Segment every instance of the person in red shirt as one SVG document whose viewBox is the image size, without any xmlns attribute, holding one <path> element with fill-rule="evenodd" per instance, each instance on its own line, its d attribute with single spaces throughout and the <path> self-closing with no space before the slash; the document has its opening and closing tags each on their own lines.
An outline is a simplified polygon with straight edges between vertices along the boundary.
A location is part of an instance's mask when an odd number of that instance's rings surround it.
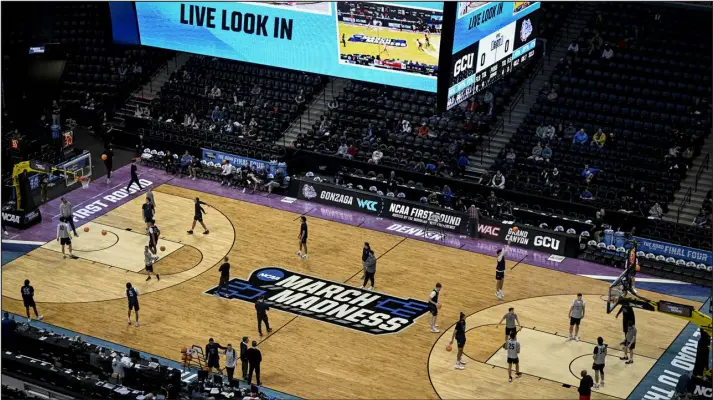
<svg viewBox="0 0 713 400">
<path fill-rule="evenodd" d="M 355 144 L 351 144 L 348 149 L 347 152 L 352 158 L 356 156 L 358 152 L 358 149 L 353 145 Z"/>
<path fill-rule="evenodd" d="M 428 137 L 429 133 L 429 129 L 425 122 L 423 123 L 422 123 L 418 130 L 418 136 L 421 137 Z"/>
</svg>

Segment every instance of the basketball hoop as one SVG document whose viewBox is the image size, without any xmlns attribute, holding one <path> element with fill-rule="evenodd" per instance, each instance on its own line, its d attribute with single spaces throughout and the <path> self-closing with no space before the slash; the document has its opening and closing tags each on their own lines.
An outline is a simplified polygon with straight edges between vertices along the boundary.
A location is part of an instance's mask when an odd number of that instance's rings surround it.
<svg viewBox="0 0 713 400">
<path fill-rule="evenodd" d="M 82 176 L 77 179 L 81 184 L 82 185 L 82 189 L 87 189 L 91 180 L 91 177 L 89 176 Z"/>
</svg>

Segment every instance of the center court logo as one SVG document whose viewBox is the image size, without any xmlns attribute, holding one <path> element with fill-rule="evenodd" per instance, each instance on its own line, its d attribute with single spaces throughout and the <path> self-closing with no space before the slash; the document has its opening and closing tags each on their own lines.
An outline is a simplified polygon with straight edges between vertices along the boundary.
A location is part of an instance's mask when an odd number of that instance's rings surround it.
<svg viewBox="0 0 713 400">
<path fill-rule="evenodd" d="M 252 272 L 247 281 L 236 278 L 231 279 L 227 288 L 221 292 L 221 296 L 229 299 L 255 303 L 260 296 L 264 296 L 267 304 L 278 310 L 374 335 L 398 333 L 412 324 L 428 311 L 428 303 L 419 300 L 405 299 L 364 290 L 343 284 L 297 273 L 278 267 L 265 267 Z M 217 292 L 217 285 L 204 293 L 213 295 Z"/>
</svg>

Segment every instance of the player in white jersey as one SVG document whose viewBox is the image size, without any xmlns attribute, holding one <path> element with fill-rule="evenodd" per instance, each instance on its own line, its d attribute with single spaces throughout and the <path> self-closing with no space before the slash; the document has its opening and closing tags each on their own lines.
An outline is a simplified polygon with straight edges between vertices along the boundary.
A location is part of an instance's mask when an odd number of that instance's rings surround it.
<svg viewBox="0 0 713 400">
<path fill-rule="evenodd" d="M 149 247 L 150 246 L 145 246 L 144 257 L 145 255 L 145 267 L 147 274 L 146 282 L 151 279 L 151 274 L 154 273 L 153 265 L 160 257 L 153 255 Z M 160 276 L 157 272 L 156 275 L 157 280 L 160 280 Z"/>
<path fill-rule="evenodd" d="M 520 342 L 516 339 L 517 331 L 512 331 L 509 338 L 506 342 L 506 347 L 507 357 L 509 382 L 512 382 L 512 365 L 515 364 L 516 372 L 516 378 L 518 378 L 522 375 L 519 370 L 519 362 Z"/>
<path fill-rule="evenodd" d="M 582 298 L 582 294 L 578 293 L 576 298 L 573 302 L 571 306 L 569 311 L 570 323 L 569 332 L 569 336 L 566 341 L 574 340 L 579 341 L 580 339 L 578 335 L 581 319 L 583 319 L 585 314 L 585 303 Z"/>
<path fill-rule="evenodd" d="M 603 337 L 598 337 L 597 342 L 598 343 L 595 347 L 593 353 L 593 363 L 592 368 L 595 372 L 595 382 L 594 389 L 599 389 L 600 385 L 600 375 L 601 377 L 601 386 L 604 386 L 604 374 L 605 360 L 607 355 L 607 351 L 608 345 L 604 343 Z"/>
</svg>

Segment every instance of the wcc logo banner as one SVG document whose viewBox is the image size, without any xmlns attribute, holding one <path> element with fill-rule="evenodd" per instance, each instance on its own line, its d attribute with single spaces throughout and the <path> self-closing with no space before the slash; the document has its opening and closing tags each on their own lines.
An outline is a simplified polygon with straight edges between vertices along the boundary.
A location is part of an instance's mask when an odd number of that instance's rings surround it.
<svg viewBox="0 0 713 400">
<path fill-rule="evenodd" d="M 398 333 L 412 324 L 428 311 L 428 303 L 419 300 L 405 299 L 364 290 L 343 284 L 297 273 L 278 267 L 265 267 L 252 272 L 247 281 L 235 278 L 231 279 L 226 289 L 219 293 L 224 298 L 254 303 L 263 295 L 270 308 L 309 318 L 374 335 Z M 204 293 L 214 295 L 218 290 L 217 285 Z"/>
</svg>

